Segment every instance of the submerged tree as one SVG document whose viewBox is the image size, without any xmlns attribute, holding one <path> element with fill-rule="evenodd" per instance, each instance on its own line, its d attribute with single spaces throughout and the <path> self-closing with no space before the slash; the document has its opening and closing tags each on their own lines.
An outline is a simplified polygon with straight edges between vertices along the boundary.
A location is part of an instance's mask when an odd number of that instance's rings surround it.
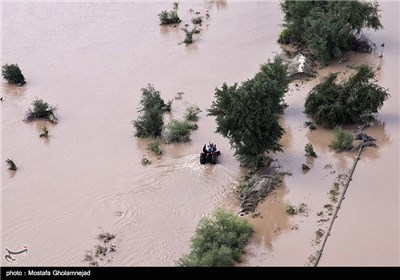
<svg viewBox="0 0 400 280">
<path fill-rule="evenodd" d="M 54 113 L 56 109 L 56 107 L 49 104 L 41 99 L 35 99 L 32 103 L 32 110 L 30 107 L 29 109 L 26 116 L 26 121 L 32 121 L 36 119 L 45 119 L 53 123 L 57 123 L 57 119 Z"/>
<path fill-rule="evenodd" d="M 18 170 L 17 169 L 16 164 L 12 161 L 14 160 L 8 159 L 6 161 L 7 166 L 8 164 L 8 169 L 14 171 Z"/>
<path fill-rule="evenodd" d="M 163 134 L 163 135 L 167 143 L 180 142 L 185 142 L 190 140 L 190 135 L 193 129 L 197 129 L 197 125 L 195 125 L 191 123 L 187 120 L 179 120 L 173 119 L 164 127 Z"/>
<path fill-rule="evenodd" d="M 3 77 L 8 83 L 13 84 L 18 84 L 22 85 L 25 84 L 25 79 L 18 65 L 16 64 L 12 64 L 10 65 L 6 64 L 2 66 L 2 75 Z"/>
<path fill-rule="evenodd" d="M 326 64 L 331 58 L 342 56 L 343 51 L 350 49 L 358 49 L 360 40 L 364 40 L 362 33 L 362 28 L 371 28 L 375 30 L 382 28 L 379 12 L 379 5 L 377 2 L 343 1 L 294 1 L 286 0 L 281 3 L 281 7 L 285 15 L 285 28 L 281 33 L 278 42 L 286 44 L 294 43 L 293 44 L 309 48 L 322 64 Z"/>
<path fill-rule="evenodd" d="M 178 2 L 174 2 L 173 5 L 173 9 L 170 11 L 169 12 L 165 10 L 158 14 L 160 21 L 161 25 L 170 24 L 180 23 L 181 21 L 181 20 L 178 15 L 178 7 L 179 3 Z"/>
<path fill-rule="evenodd" d="M 364 117 L 370 117 L 372 113 L 377 113 L 379 109 L 383 106 L 384 101 L 389 97 L 388 90 L 372 82 L 375 78 L 375 73 L 369 66 L 363 65 L 356 69 L 356 71 L 347 81 L 340 83 L 336 83 L 338 73 L 331 73 L 319 84 L 312 89 L 306 98 L 305 107 L 305 112 L 318 124 L 328 127 L 333 127 L 346 124 L 357 124 L 361 122 Z"/>
<path fill-rule="evenodd" d="M 317 155 L 314 150 L 312 144 L 309 143 L 305 145 L 305 148 L 306 156 L 317 157 Z"/>
<path fill-rule="evenodd" d="M 183 42 L 184 43 L 187 45 L 191 44 L 193 41 L 193 35 L 196 34 L 200 33 L 200 30 L 197 29 L 195 25 L 192 30 L 188 30 L 187 27 L 181 29 L 183 30 L 185 34 L 185 38 Z"/>
<path fill-rule="evenodd" d="M 215 213 L 213 218 L 203 218 L 198 225 L 194 236 L 191 241 L 191 252 L 180 259 L 177 264 L 180 266 L 189 267 L 222 267 L 233 266 L 235 262 L 240 262 L 242 254 L 244 253 L 244 248 L 247 244 L 253 233 L 251 225 L 246 221 L 228 212 L 221 210 L 217 210 Z"/>
<path fill-rule="evenodd" d="M 281 61 L 278 57 L 274 62 L 261 66 L 261 70 L 253 79 L 245 81 L 240 87 L 237 83 L 229 87 L 225 82 L 222 87 L 215 90 L 215 100 L 210 107 L 208 115 L 216 117 L 217 128 L 217 132 L 228 138 L 232 146 L 235 150 L 235 155 L 242 165 L 249 167 L 258 167 L 263 165 L 266 153 L 272 152 L 281 151 L 281 146 L 278 141 L 284 133 L 284 131 L 277 121 L 277 113 L 282 111 L 284 107 L 282 103 L 283 96 L 287 89 L 287 79 L 286 70 Z M 276 69 L 280 70 L 275 72 Z"/>
<path fill-rule="evenodd" d="M 137 118 L 139 119 L 132 121 L 136 131 L 135 135 L 139 137 L 154 138 L 161 135 L 163 124 L 164 126 L 163 117 L 163 111 L 171 111 L 171 101 L 166 104 L 160 95 L 160 92 L 155 89 L 153 85 L 148 84 L 146 88 L 141 88 L 142 94 L 142 98 L 140 102 L 140 108 L 139 112 L 143 113 Z"/>
</svg>

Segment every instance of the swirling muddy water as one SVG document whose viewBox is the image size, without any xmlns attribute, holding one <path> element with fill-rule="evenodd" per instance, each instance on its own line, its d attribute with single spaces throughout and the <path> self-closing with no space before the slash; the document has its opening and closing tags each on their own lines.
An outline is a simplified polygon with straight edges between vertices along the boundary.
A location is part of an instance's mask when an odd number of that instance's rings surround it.
<svg viewBox="0 0 400 280">
<path fill-rule="evenodd" d="M 213 99 L 214 89 L 225 81 L 229 84 L 251 78 L 258 70 L 259 66 L 281 50 L 276 41 L 283 19 L 277 2 L 194 1 L 180 3 L 180 15 L 183 21 L 177 28 L 159 26 L 157 13 L 172 6 L 168 2 L 75 3 L 2 3 L 2 63 L 19 63 L 28 83 L 20 88 L 1 83 L 4 100 L 2 104 L 2 162 L 11 157 L 20 169 L 14 174 L 2 166 L 2 247 L 16 250 L 26 244 L 29 248 L 29 254 L 18 257 L 18 265 L 88 265 L 83 260 L 85 252 L 97 244 L 96 235 L 103 230 L 116 234 L 116 250 L 109 265 L 120 266 L 154 265 L 169 266 L 189 250 L 190 239 L 200 218 L 211 213 L 217 206 L 237 210 L 237 201 L 231 198 L 242 171 L 227 140 L 215 133 L 215 121 L 204 113 Z M 346 70 L 347 65 L 364 61 L 381 67 L 378 78 L 382 85 L 391 89 L 392 98 L 384 106 L 376 124 L 366 131 L 378 139 L 379 149 L 367 149 L 363 154 L 321 261 L 322 265 L 340 265 L 399 264 L 399 177 L 399 157 L 398 62 L 398 4 L 383 2 L 382 7 L 384 30 L 371 34 L 373 41 L 386 43 L 383 59 L 377 59 L 378 54 L 348 54 L 351 61 L 340 65 L 336 62 L 319 72 L 319 78 L 331 71 Z M 302 126 L 306 118 L 303 113 L 304 98 L 316 81 L 293 84 L 285 99 L 289 105 L 280 121 L 287 132 L 282 140 L 285 152 L 277 154 L 278 163 L 293 174 L 285 177 L 283 185 L 257 208 L 262 218 L 249 218 L 256 230 L 243 265 L 303 265 L 316 249 L 312 241 L 318 226 L 316 214 L 329 199 L 327 194 L 336 176 L 350 167 L 355 153 L 335 154 L 327 148 L 332 137 L 331 131 L 319 128 L 311 133 Z M 160 160 L 146 152 L 146 140 L 135 138 L 131 120 L 137 118 L 140 90 L 148 83 L 153 83 L 165 100 L 173 99 L 172 111 L 165 119 L 182 117 L 187 106 L 197 104 L 203 111 L 189 143 L 162 145 L 163 155 Z M 58 107 L 59 124 L 52 125 L 42 122 L 24 123 L 24 114 L 36 96 Z M 190 8 L 204 16 L 208 12 L 210 16 L 203 24 L 201 33 L 189 47 L 180 44 L 184 36 L 180 28 L 194 16 Z M 199 166 L 198 156 L 203 144 L 214 141 L 223 153 L 217 166 Z M 304 156 L 304 144 L 313 143 L 318 158 L 308 162 L 312 167 L 308 173 L 301 172 L 301 163 L 308 161 Z M 284 204 L 307 203 L 307 213 L 291 217 L 284 212 Z M 49 140 L 40 139 L 38 134 L 45 124 L 50 130 Z M 140 162 L 145 154 L 153 163 L 143 167 Z M 184 92 L 181 99 L 175 99 L 177 92 Z M 3 260 L 2 265 L 11 265 Z"/>
</svg>

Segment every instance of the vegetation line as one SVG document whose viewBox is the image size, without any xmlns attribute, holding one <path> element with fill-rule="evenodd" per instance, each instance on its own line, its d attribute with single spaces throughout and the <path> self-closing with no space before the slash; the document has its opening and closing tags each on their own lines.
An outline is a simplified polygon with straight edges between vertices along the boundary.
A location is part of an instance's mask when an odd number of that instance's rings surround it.
<svg viewBox="0 0 400 280">
<path fill-rule="evenodd" d="M 335 210 L 334 214 L 324 238 L 321 248 L 317 253 L 317 257 L 315 262 L 313 267 L 317 267 L 321 257 L 328 238 L 332 229 L 334 223 L 337 217 L 338 212 L 345 197 L 345 195 L 349 185 L 358 162 L 360 159 L 361 154 L 365 147 L 364 143 L 366 142 L 364 138 L 363 140 L 364 141 L 360 144 L 358 152 L 354 160 L 354 161 L 353 165 L 346 182 L 344 186 L 344 189 L 341 195 L 338 203 Z"/>
</svg>

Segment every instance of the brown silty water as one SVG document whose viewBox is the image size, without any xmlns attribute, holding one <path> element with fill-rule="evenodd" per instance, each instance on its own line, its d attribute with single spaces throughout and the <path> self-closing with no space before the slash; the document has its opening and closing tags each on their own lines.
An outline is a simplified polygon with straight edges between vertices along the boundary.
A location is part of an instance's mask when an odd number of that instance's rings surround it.
<svg viewBox="0 0 400 280">
<path fill-rule="evenodd" d="M 95 237 L 102 230 L 116 234 L 117 251 L 112 256 L 111 265 L 174 265 L 175 261 L 189 250 L 189 241 L 200 218 L 221 206 L 229 207 L 241 171 L 227 140 L 215 133 L 215 121 L 204 113 L 212 102 L 214 89 L 225 81 L 230 84 L 252 77 L 260 65 L 281 51 L 276 39 L 279 33 L 282 16 L 277 2 L 254 2 L 201 1 L 180 3 L 180 16 L 184 21 L 176 28 L 159 26 L 157 13 L 172 6 L 167 3 L 3 3 L 3 40 L 2 63 L 19 63 L 28 82 L 26 86 L 19 88 L 2 83 L 2 147 L 3 159 L 12 158 L 20 169 L 14 174 L 2 168 L 2 248 L 16 249 L 25 244 L 29 246 L 29 254 L 18 257 L 18 265 L 88 265 L 83 260 L 85 251 L 97 244 Z M 347 65 L 364 61 L 381 67 L 378 78 L 382 85 L 391 89 L 392 97 L 384 106 L 379 117 L 380 122 L 366 131 L 378 139 L 379 148 L 375 150 L 369 148 L 364 152 L 321 261 L 321 265 L 398 264 L 399 243 L 398 190 L 398 89 L 397 80 L 398 66 L 390 62 L 398 58 L 398 27 L 389 24 L 398 21 L 391 3 L 382 3 L 384 30 L 371 34 L 372 40 L 387 42 L 382 60 L 376 59 L 377 54 L 366 55 L 350 54 L 350 61 L 341 65 L 334 63 L 320 72 L 321 78 L 329 71 L 345 70 Z M 243 265 L 303 265 L 317 248 L 312 241 L 319 226 L 317 213 L 329 199 L 327 194 L 336 176 L 350 168 L 354 153 L 335 154 L 327 148 L 332 138 L 332 131 L 319 128 L 310 133 L 304 127 L 304 97 L 317 80 L 306 83 L 293 84 L 285 99 L 289 105 L 280 121 L 287 132 L 282 140 L 285 152 L 277 155 L 278 163 L 293 174 L 284 178 L 284 184 L 257 208 L 262 218 L 249 218 L 256 230 Z M 146 151 L 146 141 L 135 138 L 131 120 L 136 118 L 141 88 L 152 82 L 165 100 L 174 99 L 171 113 L 165 119 L 182 117 L 187 106 L 197 103 L 203 111 L 198 122 L 199 129 L 192 134 L 190 143 L 162 145 L 163 155 L 159 160 Z M 23 123 L 24 113 L 36 96 L 58 106 L 59 124 Z M 180 28 L 195 16 L 189 9 L 211 15 L 203 24 L 201 33 L 190 46 L 178 45 L 184 37 Z M 222 153 L 219 166 L 199 166 L 198 154 L 203 144 L 209 141 L 216 142 Z M 307 212 L 289 217 L 284 210 L 285 203 L 296 204 L 307 203 Z M 304 145 L 309 142 L 313 144 L 319 158 L 309 161 L 304 157 Z M 45 124 L 50 130 L 50 139 L 39 139 L 38 134 Z M 381 180 L 380 173 L 385 179 L 387 191 L 381 192 L 373 182 Z M 154 162 L 149 166 L 143 166 L 139 163 L 144 154 Z M 300 166 L 304 161 L 313 167 L 304 174 Z M 181 100 L 174 100 L 177 92 L 184 92 Z M 371 242 L 370 237 L 381 237 L 378 242 Z"/>
</svg>

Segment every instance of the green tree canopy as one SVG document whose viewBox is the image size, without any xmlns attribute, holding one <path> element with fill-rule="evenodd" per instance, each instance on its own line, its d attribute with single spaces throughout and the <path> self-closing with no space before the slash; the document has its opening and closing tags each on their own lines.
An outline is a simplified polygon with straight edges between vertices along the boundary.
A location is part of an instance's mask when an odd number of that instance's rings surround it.
<svg viewBox="0 0 400 280">
<path fill-rule="evenodd" d="M 281 3 L 281 7 L 284 13 L 285 28 L 282 32 L 278 41 L 285 44 L 291 43 L 295 43 L 308 48 L 317 58 L 322 64 L 326 64 L 332 57 L 340 57 L 345 50 L 355 48 L 357 40 L 360 36 L 363 28 L 371 28 L 375 30 L 383 27 L 380 22 L 379 5 L 377 2 L 351 1 L 292 1 L 286 0 Z"/>
<path fill-rule="evenodd" d="M 240 218 L 233 214 L 219 209 L 215 213 L 213 218 L 203 218 L 198 225 L 194 238 L 192 238 L 191 251 L 190 253 L 179 260 L 177 264 L 180 266 L 191 267 L 205 267 L 232 266 L 236 262 L 240 262 L 245 247 L 253 233 L 251 226 L 247 221 Z"/>
<path fill-rule="evenodd" d="M 133 121 L 133 124 L 136 130 L 135 134 L 137 137 L 154 138 L 161 135 L 163 124 L 163 111 L 170 110 L 170 103 L 166 104 L 160 95 L 160 92 L 155 89 L 153 85 L 149 84 L 148 83 L 147 87 L 141 89 L 142 93 L 142 98 L 140 102 L 140 112 L 142 112 L 138 119 Z"/>
<path fill-rule="evenodd" d="M 10 65 L 6 64 L 2 66 L 2 75 L 5 80 L 9 83 L 12 84 L 16 84 L 20 83 L 24 84 L 25 83 L 25 79 L 18 65 L 16 64 L 12 64 Z"/>
<path fill-rule="evenodd" d="M 385 100 L 389 97 L 388 90 L 372 82 L 375 78 L 375 74 L 372 68 L 366 65 L 362 65 L 356 69 L 356 71 L 348 80 L 341 83 L 336 83 L 338 73 L 331 73 L 319 84 L 312 89 L 306 98 L 305 107 L 305 112 L 312 117 L 315 122 L 326 127 L 333 127 L 348 124 L 356 124 L 362 121 L 363 116 L 375 113 L 382 107 Z"/>
<path fill-rule="evenodd" d="M 284 107 L 283 98 L 288 86 L 287 69 L 280 58 L 276 58 L 272 63 L 270 62 L 261 66 L 260 72 L 256 74 L 254 78 L 246 81 L 239 87 L 237 83 L 229 87 L 225 82 L 222 87 L 215 90 L 215 99 L 208 111 L 208 115 L 216 117 L 217 128 L 217 132 L 228 138 L 232 146 L 235 150 L 235 155 L 242 165 L 250 167 L 256 167 L 262 165 L 266 153 L 271 152 L 281 151 L 281 146 L 278 142 L 284 133 L 284 131 L 277 121 L 277 113 L 282 112 Z"/>
</svg>

